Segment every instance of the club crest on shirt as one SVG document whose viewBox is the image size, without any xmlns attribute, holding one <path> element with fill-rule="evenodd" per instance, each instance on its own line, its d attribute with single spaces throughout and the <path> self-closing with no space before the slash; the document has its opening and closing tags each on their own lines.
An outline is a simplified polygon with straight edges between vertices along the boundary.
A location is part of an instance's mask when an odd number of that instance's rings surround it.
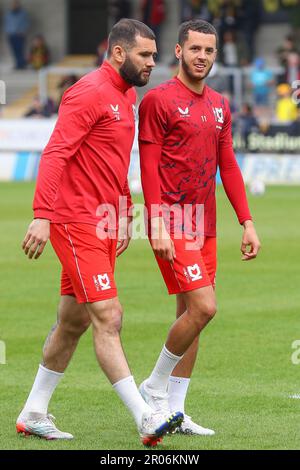
<svg viewBox="0 0 300 470">
<path fill-rule="evenodd" d="M 178 109 L 180 116 L 181 117 L 185 118 L 190 117 L 189 110 L 189 108 L 187 107 L 184 109 L 183 109 L 180 107 L 178 107 Z"/>
<path fill-rule="evenodd" d="M 116 118 L 114 119 L 119 121 L 120 119 L 119 105 L 118 104 L 114 106 L 115 105 L 110 104 L 110 106 L 112 110 L 115 117 Z"/>
<path fill-rule="evenodd" d="M 214 108 L 214 107 L 212 108 L 213 110 L 216 122 L 224 124 L 222 123 L 224 123 L 224 119 L 223 108 Z"/>
</svg>

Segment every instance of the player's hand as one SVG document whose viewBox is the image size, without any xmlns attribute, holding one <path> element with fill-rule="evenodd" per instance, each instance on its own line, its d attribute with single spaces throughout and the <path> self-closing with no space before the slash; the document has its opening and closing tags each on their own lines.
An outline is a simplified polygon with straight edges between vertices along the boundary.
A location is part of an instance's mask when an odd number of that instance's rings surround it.
<svg viewBox="0 0 300 470">
<path fill-rule="evenodd" d="M 121 255 L 127 248 L 130 242 L 131 238 L 132 216 L 128 216 L 126 217 L 121 217 L 119 222 L 118 239 L 116 254 L 117 257 Z"/>
<path fill-rule="evenodd" d="M 47 242 L 50 236 L 50 221 L 46 219 L 39 219 L 37 218 L 32 221 L 28 229 L 22 244 L 22 248 L 29 259 L 38 259 L 42 253 Z"/>
<path fill-rule="evenodd" d="M 254 226 L 253 222 L 250 220 L 244 222 L 244 231 L 242 239 L 241 249 L 242 255 L 242 260 L 247 261 L 256 258 L 257 254 L 260 249 L 261 245 Z"/>
<path fill-rule="evenodd" d="M 156 217 L 151 219 L 151 238 L 150 242 L 155 255 L 158 256 L 164 260 L 168 261 L 173 263 L 176 256 L 174 244 L 170 236 L 165 227 L 164 220 L 160 217 Z"/>
</svg>

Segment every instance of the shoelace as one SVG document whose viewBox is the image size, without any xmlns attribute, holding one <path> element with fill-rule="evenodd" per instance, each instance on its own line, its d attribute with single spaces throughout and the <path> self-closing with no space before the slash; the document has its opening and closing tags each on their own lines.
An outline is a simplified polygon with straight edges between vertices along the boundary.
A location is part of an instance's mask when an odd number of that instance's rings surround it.
<svg viewBox="0 0 300 470">
<path fill-rule="evenodd" d="M 146 416 L 145 420 L 145 424 L 153 426 L 154 423 L 155 425 L 155 417 L 157 417 L 161 418 L 162 416 L 160 411 L 153 411 L 150 415 Z"/>
<path fill-rule="evenodd" d="M 165 393 L 162 392 L 152 396 L 153 400 L 160 405 L 157 406 L 162 410 L 166 412 L 170 412 L 169 408 L 168 399 L 168 395 Z"/>
<path fill-rule="evenodd" d="M 44 424 L 49 426 L 49 427 L 53 426 L 55 427 L 54 421 L 57 419 L 51 414 L 47 414 L 47 416 L 41 419 L 34 421 L 39 424 Z M 50 420 L 50 424 L 49 422 Z"/>
</svg>

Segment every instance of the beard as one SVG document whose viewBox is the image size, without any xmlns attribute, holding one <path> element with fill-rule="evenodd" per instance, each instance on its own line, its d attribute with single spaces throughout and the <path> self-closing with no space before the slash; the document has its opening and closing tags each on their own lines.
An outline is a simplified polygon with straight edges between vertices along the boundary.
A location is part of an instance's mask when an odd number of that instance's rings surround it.
<svg viewBox="0 0 300 470">
<path fill-rule="evenodd" d="M 126 57 L 124 64 L 123 64 L 119 70 L 121 76 L 125 81 L 131 85 L 141 87 L 147 84 L 149 80 L 150 76 L 151 75 L 149 75 L 144 78 L 142 78 L 142 73 L 144 72 L 139 71 L 129 57 Z M 151 69 L 149 72 L 151 73 Z"/>
<path fill-rule="evenodd" d="M 213 66 L 213 62 L 205 74 L 205 75 L 200 78 L 196 77 L 192 72 L 188 64 L 185 60 L 183 54 L 181 59 L 182 63 L 182 67 L 184 71 L 189 78 L 194 81 L 195 80 L 201 81 L 205 79 L 209 74 Z"/>
</svg>

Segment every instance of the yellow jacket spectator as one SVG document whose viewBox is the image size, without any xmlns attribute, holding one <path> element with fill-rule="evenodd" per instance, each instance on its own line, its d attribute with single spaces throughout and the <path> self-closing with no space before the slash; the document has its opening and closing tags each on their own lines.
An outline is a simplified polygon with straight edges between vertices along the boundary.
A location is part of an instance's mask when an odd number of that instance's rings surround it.
<svg viewBox="0 0 300 470">
<path fill-rule="evenodd" d="M 291 94 L 291 88 L 289 84 L 280 84 L 277 88 L 278 98 L 276 106 L 276 117 L 279 122 L 284 123 L 292 122 L 296 120 L 298 115 L 298 109 L 296 104 L 293 100 Z"/>
</svg>

